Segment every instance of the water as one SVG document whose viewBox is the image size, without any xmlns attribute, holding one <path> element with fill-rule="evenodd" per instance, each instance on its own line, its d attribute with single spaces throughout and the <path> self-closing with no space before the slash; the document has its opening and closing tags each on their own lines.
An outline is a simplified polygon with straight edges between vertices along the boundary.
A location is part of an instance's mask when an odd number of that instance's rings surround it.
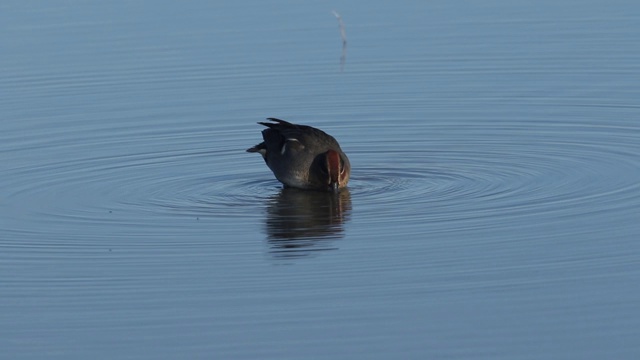
<svg viewBox="0 0 640 360">
<path fill-rule="evenodd" d="M 0 348 L 7 359 L 162 358 L 347 358 L 636 359 L 639 353 L 640 207 L 640 62 L 638 5 L 624 2 L 428 2 L 420 3 L 352 2 L 334 5 L 345 21 L 348 44 L 343 54 L 337 22 L 326 3 L 269 2 L 217 3 L 108 2 L 103 4 L 75 1 L 37 4 L 12 1 L 0 4 L 0 110 Z M 337 137 L 354 166 L 349 189 L 338 196 L 283 190 L 258 155 L 243 152 L 260 140 L 258 121 L 270 116 L 316 126 Z"/>
</svg>

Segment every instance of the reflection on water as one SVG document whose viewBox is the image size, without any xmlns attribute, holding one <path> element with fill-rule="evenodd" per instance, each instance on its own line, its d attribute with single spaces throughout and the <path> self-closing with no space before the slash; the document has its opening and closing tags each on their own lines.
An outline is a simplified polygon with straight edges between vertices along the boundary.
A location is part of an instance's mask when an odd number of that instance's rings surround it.
<svg viewBox="0 0 640 360">
<path fill-rule="evenodd" d="M 270 252 L 278 257 L 293 257 L 306 256 L 311 251 L 336 249 L 331 245 L 325 240 L 340 238 L 344 236 L 344 224 L 349 218 L 351 210 L 351 197 L 348 189 L 344 189 L 338 193 L 299 190 L 292 188 L 283 188 L 280 192 L 269 199 L 265 220 L 266 230 L 270 247 Z"/>
<path fill-rule="evenodd" d="M 346 62 L 347 42 L 343 42 L 341 54 L 340 59 L 340 70 L 341 72 L 344 71 L 345 66 Z"/>
</svg>

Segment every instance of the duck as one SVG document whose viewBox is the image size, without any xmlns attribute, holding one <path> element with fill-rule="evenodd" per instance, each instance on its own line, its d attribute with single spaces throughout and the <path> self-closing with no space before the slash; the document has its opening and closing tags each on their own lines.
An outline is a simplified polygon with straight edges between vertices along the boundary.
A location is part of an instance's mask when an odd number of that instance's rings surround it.
<svg viewBox="0 0 640 360">
<path fill-rule="evenodd" d="M 335 138 L 321 130 L 307 125 L 301 125 L 275 118 L 267 118 L 268 122 L 257 122 L 267 128 L 262 131 L 262 136 L 264 141 L 246 150 L 250 153 L 260 153 L 266 164 L 283 186 L 293 188 L 336 192 L 346 187 L 350 177 L 350 161 Z"/>
</svg>

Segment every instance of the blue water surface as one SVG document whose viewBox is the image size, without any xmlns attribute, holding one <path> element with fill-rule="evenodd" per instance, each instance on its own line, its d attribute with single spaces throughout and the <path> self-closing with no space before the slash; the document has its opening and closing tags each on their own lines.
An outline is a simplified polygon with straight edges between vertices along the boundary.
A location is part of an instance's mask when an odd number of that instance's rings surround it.
<svg viewBox="0 0 640 360">
<path fill-rule="evenodd" d="M 640 353 L 640 156 L 640 5 L 629 1 L 558 1 L 298 2 L 288 0 L 228 2 L 77 1 L 29 2 L 8 0 L 0 4 L 0 347 L 6 359 L 200 359 L 636 359 Z M 353 166 L 349 189 L 336 196 L 283 189 L 258 155 L 244 152 L 261 140 L 259 124 L 267 116 L 319 127 L 339 139 Z M 344 47 L 334 10 L 342 16 L 347 40 Z"/>
</svg>

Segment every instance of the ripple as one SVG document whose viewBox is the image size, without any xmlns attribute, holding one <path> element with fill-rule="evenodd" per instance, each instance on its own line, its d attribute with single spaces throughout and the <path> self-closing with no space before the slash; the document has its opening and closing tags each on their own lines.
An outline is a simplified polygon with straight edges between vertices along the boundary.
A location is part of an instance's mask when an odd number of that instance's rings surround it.
<svg viewBox="0 0 640 360">
<path fill-rule="evenodd" d="M 564 121 L 553 122 L 528 119 L 516 121 L 459 123 L 454 126 L 434 122 L 415 126 L 408 135 L 402 127 L 388 132 L 385 141 L 372 152 L 370 138 L 375 136 L 376 126 L 370 136 L 356 138 L 350 135 L 368 130 L 354 124 L 340 127 L 341 139 L 352 160 L 353 168 L 349 189 L 360 221 L 374 224 L 382 218 L 396 224 L 420 223 L 438 226 L 456 222 L 462 227 L 483 227 L 490 218 L 500 218 L 500 226 L 519 227 L 538 220 L 552 223 L 568 217 L 606 212 L 619 213 L 637 206 L 640 191 L 638 150 L 639 128 L 613 122 L 608 125 Z M 213 129 L 202 126 L 181 127 L 163 121 L 156 129 L 110 127 L 97 134 L 86 133 L 82 128 L 75 133 L 55 133 L 44 146 L 33 146 L 34 138 L 22 143 L 17 137 L 7 142 L 13 149 L 52 156 L 19 164 L 9 169 L 10 177 L 3 179 L 6 200 L 13 204 L 24 204 L 24 212 L 17 211 L 8 230 L 19 232 L 21 219 L 32 217 L 63 232 L 66 227 L 118 224 L 142 232 L 152 229 L 161 236 L 175 219 L 183 219 L 185 228 L 192 221 L 208 219 L 258 219 L 263 217 L 273 197 L 280 192 L 281 187 L 259 157 L 244 153 L 244 148 L 256 142 L 256 134 L 243 126 L 225 126 Z M 66 137 L 74 137 L 77 142 L 62 141 Z"/>
<path fill-rule="evenodd" d="M 363 151 L 355 155 L 370 163 L 382 153 L 387 157 L 397 157 L 395 166 L 355 168 L 350 188 L 361 203 L 361 210 L 371 222 L 379 221 L 380 214 L 400 222 L 420 222 L 468 221 L 472 218 L 477 224 L 490 218 L 500 218 L 503 224 L 511 222 L 511 226 L 518 226 L 527 216 L 552 220 L 560 215 L 564 218 L 601 211 L 623 210 L 637 204 L 640 185 L 637 180 L 639 162 L 634 154 L 638 149 L 635 140 L 640 135 L 638 130 L 614 126 L 599 127 L 595 133 L 593 127 L 560 126 L 551 123 L 538 126 L 533 132 L 522 123 L 505 123 L 500 127 L 487 127 L 473 139 L 465 138 L 464 144 L 453 138 L 430 145 L 418 152 L 391 149 L 379 150 L 374 154 Z M 526 144 L 509 139 L 528 139 Z"/>
</svg>

